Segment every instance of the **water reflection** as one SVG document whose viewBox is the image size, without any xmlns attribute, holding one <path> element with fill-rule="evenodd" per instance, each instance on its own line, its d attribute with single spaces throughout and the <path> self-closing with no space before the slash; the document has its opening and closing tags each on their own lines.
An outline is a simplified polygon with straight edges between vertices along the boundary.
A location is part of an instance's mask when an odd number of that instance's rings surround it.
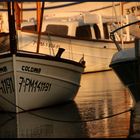
<svg viewBox="0 0 140 140">
<path fill-rule="evenodd" d="M 84 128 L 84 123 L 76 123 L 75 125 L 75 122 L 79 122 L 81 120 L 76 104 L 73 102 L 62 105 L 61 105 L 57 107 L 46 108 L 17 114 L 13 113 L 1 113 L 0 116 L 0 137 L 9 138 L 9 137 L 26 138 L 41 138 L 50 137 L 54 138 L 61 137 L 86 137 L 85 131 Z"/>
<path fill-rule="evenodd" d="M 113 71 L 106 71 L 104 72 L 92 73 L 84 75 L 82 78 L 81 83 L 82 86 L 80 87 L 79 92 L 75 100 L 79 109 L 79 111 L 85 114 L 87 114 L 82 117 L 87 117 L 92 116 L 91 120 L 92 119 L 100 119 L 105 117 L 110 116 L 124 112 L 132 108 L 134 104 L 134 103 L 129 92 L 122 84 L 118 78 L 114 73 Z"/>
<path fill-rule="evenodd" d="M 98 120 L 94 120 L 94 117 L 91 116 L 78 111 L 78 109 L 75 103 L 66 103 L 68 104 L 57 106 L 59 107 L 54 107 L 36 110 L 17 114 L 13 113 L 1 113 L 0 116 L 0 137 L 3 138 L 76 138 L 101 137 L 118 137 L 122 136 L 126 137 L 129 133 L 130 113 L 131 112 L 127 112 L 104 118 L 105 119 L 101 118 Z M 99 117 L 103 115 L 99 113 Z"/>
<path fill-rule="evenodd" d="M 106 138 L 104 137 L 115 138 L 126 137 L 129 135 L 130 123 L 130 119 L 131 115 L 130 111 L 133 106 L 133 101 L 128 91 L 124 87 L 119 80 L 115 74 L 111 71 L 106 71 L 108 72 L 98 73 L 86 74 L 82 76 L 81 86 L 77 95 L 74 102 L 71 102 L 64 104 L 52 107 L 25 112 L 17 114 L 12 113 L 8 113 L 0 112 L 0 137 L 3 138 Z"/>
</svg>

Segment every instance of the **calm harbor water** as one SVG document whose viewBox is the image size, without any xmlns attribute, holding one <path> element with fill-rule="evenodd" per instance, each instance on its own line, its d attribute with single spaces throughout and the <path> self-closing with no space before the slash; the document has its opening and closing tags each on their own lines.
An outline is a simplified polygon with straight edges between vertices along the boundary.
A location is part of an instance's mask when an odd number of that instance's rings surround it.
<svg viewBox="0 0 140 140">
<path fill-rule="evenodd" d="M 130 111 L 133 106 L 133 101 L 131 96 L 127 89 L 123 86 L 113 71 L 106 71 L 102 72 L 83 74 L 81 81 L 81 86 L 75 99 L 74 102 L 64 103 L 66 104 L 59 105 L 52 107 L 30 111 L 17 114 L 0 112 L 0 137 L 3 138 L 126 138 L 129 136 L 131 127 L 130 125 L 131 115 Z"/>
</svg>

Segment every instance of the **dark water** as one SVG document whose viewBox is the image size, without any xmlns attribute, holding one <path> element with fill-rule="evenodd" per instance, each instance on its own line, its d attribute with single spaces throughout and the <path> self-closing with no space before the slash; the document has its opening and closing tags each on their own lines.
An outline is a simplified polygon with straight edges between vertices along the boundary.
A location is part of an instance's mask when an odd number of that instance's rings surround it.
<svg viewBox="0 0 140 140">
<path fill-rule="evenodd" d="M 8 113 L 0 112 L 0 137 L 5 138 L 125 138 L 129 136 L 130 130 L 130 119 L 131 115 L 130 110 L 133 105 L 133 101 L 130 94 L 127 90 L 121 83 L 113 71 L 108 71 L 104 72 L 100 72 L 96 73 L 84 74 L 81 81 L 81 86 L 77 95 L 74 102 L 71 102 L 53 107 L 46 108 L 17 114 L 12 113 Z"/>
</svg>

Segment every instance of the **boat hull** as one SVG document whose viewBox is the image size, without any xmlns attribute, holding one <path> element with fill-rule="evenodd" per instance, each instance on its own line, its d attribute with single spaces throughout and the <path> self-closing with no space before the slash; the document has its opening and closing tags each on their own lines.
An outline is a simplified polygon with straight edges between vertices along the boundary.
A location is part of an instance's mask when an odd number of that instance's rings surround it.
<svg viewBox="0 0 140 140">
<path fill-rule="evenodd" d="M 84 54 L 84 58 L 86 62 L 86 67 L 84 71 L 85 72 L 93 72 L 97 71 L 110 70 L 109 64 L 113 55 L 113 54 L 117 52 L 116 46 L 115 46 L 114 42 L 107 40 L 99 40 L 95 39 L 89 40 L 83 39 L 79 39 L 72 37 L 53 36 L 43 35 L 42 33 L 41 38 L 39 51 L 40 53 L 56 55 L 57 52 L 60 47 L 65 49 L 64 53 L 62 55 L 63 58 L 70 59 L 78 62 Z M 37 34 L 28 32 L 18 31 L 19 42 L 19 46 L 18 44 L 20 50 L 27 50 L 32 52 L 36 52 L 37 41 Z M 134 43 L 133 41 L 129 41 L 125 43 L 124 43 L 123 47 L 126 48 L 134 47 Z"/>
<path fill-rule="evenodd" d="M 135 102 L 136 102 L 140 101 L 140 67 L 139 69 L 140 65 L 140 64 L 137 59 L 132 59 L 130 60 L 122 61 L 114 63 L 111 63 L 110 66 L 114 71 L 119 78 L 122 82 L 130 91 L 131 95 Z"/>
<path fill-rule="evenodd" d="M 14 55 L 0 59 L 0 66 L 1 70 L 0 75 L 0 105 L 3 110 L 12 112 L 16 112 L 16 113 L 28 110 L 45 107 L 73 100 L 75 97 L 77 93 L 80 86 L 80 81 L 82 72 L 84 71 L 84 67 L 78 66 L 74 64 L 66 63 L 58 61 L 54 61 L 45 59 L 32 58 L 23 56 L 22 57 L 20 53 L 19 56 Z"/>
</svg>

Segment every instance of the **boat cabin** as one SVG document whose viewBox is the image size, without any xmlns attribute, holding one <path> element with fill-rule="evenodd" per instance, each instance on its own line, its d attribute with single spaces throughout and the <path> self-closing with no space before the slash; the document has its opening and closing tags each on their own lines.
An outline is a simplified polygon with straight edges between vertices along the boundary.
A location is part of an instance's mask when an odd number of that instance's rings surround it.
<svg viewBox="0 0 140 140">
<path fill-rule="evenodd" d="M 101 15 L 93 14 L 85 14 L 83 15 L 71 17 L 63 17 L 50 18 L 48 19 L 43 21 L 42 28 L 42 33 L 50 35 L 61 36 L 65 37 L 68 36 L 77 38 L 82 39 L 90 40 L 91 39 L 109 39 L 109 33 L 111 30 L 111 25 L 110 21 L 106 21 L 102 19 Z M 36 31 L 37 29 L 36 23 L 35 22 L 31 21 L 33 22 L 23 22 L 21 25 L 21 30 L 23 31 L 32 30 Z M 34 23 L 34 25 L 32 24 Z"/>
<path fill-rule="evenodd" d="M 123 24 L 129 23 L 129 18 L 128 16 L 120 17 L 105 16 L 98 14 L 93 14 L 86 12 L 88 13 L 80 13 L 79 15 L 67 17 L 56 17 L 46 18 L 44 17 L 42 24 L 42 34 L 52 35 L 66 37 L 71 37 L 79 39 L 89 40 L 93 39 L 100 40 L 111 40 L 110 37 L 110 32 L 115 29 L 119 27 L 122 23 L 120 22 L 124 20 Z M 20 29 L 23 31 L 32 32 L 37 32 L 37 21 L 33 19 L 31 20 L 27 20 L 21 23 Z M 131 38 L 129 29 L 127 27 L 123 33 L 123 40 L 125 41 L 129 41 L 134 39 L 132 38 Z M 118 41 L 122 40 L 122 34 L 117 34 L 115 35 Z"/>
</svg>

